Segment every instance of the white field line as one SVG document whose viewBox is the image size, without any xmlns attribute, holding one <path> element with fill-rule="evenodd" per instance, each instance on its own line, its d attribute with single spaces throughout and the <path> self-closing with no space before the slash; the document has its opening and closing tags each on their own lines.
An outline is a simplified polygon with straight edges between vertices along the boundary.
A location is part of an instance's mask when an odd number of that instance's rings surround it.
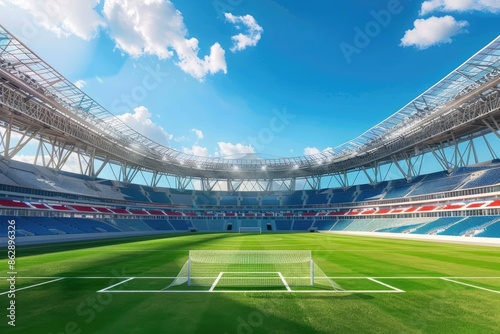
<svg viewBox="0 0 500 334">
<path fill-rule="evenodd" d="M 448 278 L 444 278 L 444 277 L 440 279 L 447 281 L 462 285 L 478 289 L 494 293 L 496 293 L 500 294 L 500 291 L 490 289 L 474 285 L 462 282 L 456 281 Z"/>
<path fill-rule="evenodd" d="M 216 290 L 212 291 L 206 290 L 112 290 L 108 291 L 103 292 L 109 293 L 401 293 L 405 291 L 399 290 L 400 291 L 392 290 L 341 290 L 343 291 L 335 290 L 293 290 L 289 291 L 277 290 Z M 98 292 L 102 292 L 104 291 L 96 291 Z"/>
<path fill-rule="evenodd" d="M 18 291 L 27 289 L 47 284 L 54 282 L 59 281 L 65 278 L 62 278 L 64 277 L 55 279 L 45 282 L 40 283 L 25 287 L 20 288 L 13 291 L 9 291 L 0 293 L 0 295 L 3 295 L 12 292 L 16 292 Z"/>
<path fill-rule="evenodd" d="M 275 274 L 278 272 L 253 272 L 255 271 L 249 272 L 235 272 L 231 271 L 229 272 L 223 272 L 226 274 Z M 305 278 L 307 278 L 306 276 Z"/>
<path fill-rule="evenodd" d="M 278 272 L 278 274 L 280 278 L 285 286 L 288 292 L 291 292 L 292 291 L 289 286 L 287 282 L 281 273 L 282 272 Z"/>
<path fill-rule="evenodd" d="M 135 278 L 133 277 L 131 278 L 129 278 L 125 280 L 112 285 L 98 291 L 96 292 L 108 292 L 107 290 L 112 288 L 129 281 Z"/>
<path fill-rule="evenodd" d="M 454 277 L 432 276 L 382 276 L 380 277 L 370 276 L 371 278 L 378 279 L 413 279 L 417 280 L 422 279 L 441 279 L 445 278 L 450 279 L 500 279 L 500 276 L 458 276 Z M 62 277 L 50 276 L 16 276 L 16 278 L 23 279 L 114 279 L 126 279 L 131 277 L 127 276 L 122 277 L 118 276 L 66 276 Z M 135 279 L 173 279 L 177 278 L 177 276 L 136 276 Z M 370 277 L 364 276 L 337 276 L 333 277 L 326 277 L 332 279 L 367 279 Z M 10 278 L 10 276 L 0 276 L 0 279 L 6 279 Z M 300 278 L 310 278 L 308 277 L 302 277 L 288 277 L 291 278 L 297 279 Z M 214 278 L 212 277 L 196 277 L 199 278 Z"/>
<path fill-rule="evenodd" d="M 223 276 L 224 272 L 220 272 L 218 276 L 214 282 L 211 286 L 209 290 L 209 292 L 213 292 L 215 288 L 222 276 Z"/>
<path fill-rule="evenodd" d="M 405 291 L 394 287 L 388 284 L 382 282 L 370 277 L 367 278 L 367 279 L 374 282 L 384 286 L 393 290 L 397 292 L 405 292 Z"/>
</svg>

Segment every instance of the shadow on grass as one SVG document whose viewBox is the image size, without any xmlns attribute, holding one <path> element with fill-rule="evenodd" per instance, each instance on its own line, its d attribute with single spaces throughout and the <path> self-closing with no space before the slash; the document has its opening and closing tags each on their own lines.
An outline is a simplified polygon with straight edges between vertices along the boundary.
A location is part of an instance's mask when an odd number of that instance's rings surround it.
<svg viewBox="0 0 500 334">
<path fill-rule="evenodd" d="M 205 234 L 179 233 L 167 233 L 163 234 L 158 234 L 142 236 L 120 237 L 95 240 L 68 241 L 62 242 L 58 242 L 30 245 L 18 245 L 16 248 L 20 256 L 27 256 L 52 253 L 86 249 L 98 247 L 137 243 L 147 241 L 165 239 L 175 238 L 187 236 L 206 235 L 210 235 L 209 233 Z M 207 239 L 219 239 L 229 237 L 229 235 L 225 235 L 218 233 L 214 233 L 215 237 Z M 0 258 L 4 258 L 6 254 L 1 254 Z M 195 244 L 199 242 L 194 242 L 191 244 Z"/>
<path fill-rule="evenodd" d="M 305 300 L 333 300 L 337 301 L 348 300 L 371 300 L 376 298 L 372 295 L 361 293 L 351 293 L 347 292 L 331 293 L 325 292 L 323 295 L 321 292 L 309 293 L 289 293 L 285 292 L 276 298 L 285 299 L 297 299 L 299 295 L 299 298 Z M 261 293 L 263 294 L 255 293 L 247 293 L 246 298 L 265 299 L 269 298 L 269 294 Z"/>
</svg>

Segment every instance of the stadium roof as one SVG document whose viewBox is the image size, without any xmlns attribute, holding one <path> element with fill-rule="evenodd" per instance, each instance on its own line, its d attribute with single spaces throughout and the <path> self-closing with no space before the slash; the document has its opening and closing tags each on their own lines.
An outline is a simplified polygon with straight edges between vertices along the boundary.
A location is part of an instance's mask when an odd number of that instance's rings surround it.
<svg viewBox="0 0 500 334">
<path fill-rule="evenodd" d="M 498 82 L 500 62 L 500 36 L 493 41 L 440 81 L 389 117 L 357 137 L 341 145 L 314 155 L 285 158 L 258 158 L 249 156 L 236 159 L 205 157 L 190 155 L 160 144 L 133 130 L 105 108 L 85 93 L 39 57 L 0 25 L 0 58 L 2 70 L 18 72 L 35 89 L 54 101 L 69 115 L 76 121 L 80 119 L 90 124 L 104 135 L 113 138 L 118 142 L 141 154 L 162 162 L 168 172 L 185 176 L 204 177 L 212 177 L 227 174 L 234 178 L 236 173 L 242 178 L 262 178 L 264 172 L 276 176 L 283 172 L 283 177 L 298 177 L 322 174 L 334 170 L 337 163 L 345 162 L 373 148 L 373 146 L 408 130 L 414 122 L 427 117 L 433 117 L 454 108 L 455 101 L 463 101 L 462 97 L 468 97 L 479 88 L 490 82 Z"/>
</svg>

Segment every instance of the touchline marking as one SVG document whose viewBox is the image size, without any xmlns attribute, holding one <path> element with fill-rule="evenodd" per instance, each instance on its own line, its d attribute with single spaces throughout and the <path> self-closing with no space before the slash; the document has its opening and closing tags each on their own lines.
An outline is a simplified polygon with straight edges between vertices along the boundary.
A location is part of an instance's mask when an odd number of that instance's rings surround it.
<svg viewBox="0 0 500 334">
<path fill-rule="evenodd" d="M 209 292 L 213 292 L 216 286 L 224 273 L 225 272 L 220 272 L 218 276 L 214 282 L 211 286 Z"/>
<path fill-rule="evenodd" d="M 30 286 L 24 287 L 10 291 L 0 293 L 0 295 L 3 295 L 12 292 L 16 292 L 22 290 L 31 288 L 42 285 L 48 284 L 54 282 L 59 281 L 65 278 L 64 277 L 55 279 L 49 281 L 36 284 Z"/>
<path fill-rule="evenodd" d="M 500 291 L 490 289 L 474 285 L 458 281 L 453 280 L 448 278 L 443 277 L 440 279 L 462 285 L 471 287 L 482 290 L 494 293 L 496 293 L 500 294 Z"/>
<path fill-rule="evenodd" d="M 132 278 L 129 278 L 123 281 L 117 283 L 106 288 L 102 289 L 96 292 L 110 292 L 108 291 L 107 290 L 112 288 L 129 281 L 133 279 L 134 279 L 134 277 L 130 277 Z"/>
<path fill-rule="evenodd" d="M 388 284 L 382 282 L 370 277 L 367 278 L 367 279 L 374 282 L 389 288 L 395 291 L 400 292 L 405 292 L 405 291 L 394 287 Z"/>
</svg>

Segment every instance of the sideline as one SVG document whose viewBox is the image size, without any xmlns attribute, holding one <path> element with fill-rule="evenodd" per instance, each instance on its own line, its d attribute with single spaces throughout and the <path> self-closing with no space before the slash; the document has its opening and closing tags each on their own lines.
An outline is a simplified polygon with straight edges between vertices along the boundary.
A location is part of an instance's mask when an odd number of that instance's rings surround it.
<svg viewBox="0 0 500 334">
<path fill-rule="evenodd" d="M 317 231 L 320 233 L 344 235 L 361 236 L 384 238 L 398 239 L 415 240 L 437 242 L 445 242 L 461 244 L 478 245 L 485 246 L 500 247 L 500 238 L 489 238 L 473 237 L 453 236 L 431 235 L 407 234 L 396 233 L 378 232 L 343 231 Z"/>
</svg>

